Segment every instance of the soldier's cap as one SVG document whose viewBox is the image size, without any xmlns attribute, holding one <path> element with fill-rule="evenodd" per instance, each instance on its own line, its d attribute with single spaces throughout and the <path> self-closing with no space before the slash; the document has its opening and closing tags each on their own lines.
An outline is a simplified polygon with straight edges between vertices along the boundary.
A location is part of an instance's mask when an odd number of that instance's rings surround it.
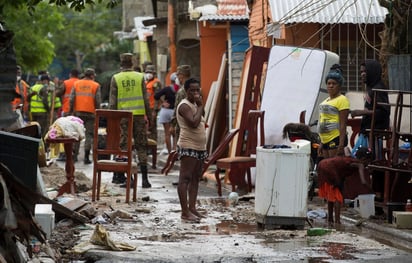
<svg viewBox="0 0 412 263">
<path fill-rule="evenodd" d="M 145 69 L 145 73 L 155 73 L 156 71 L 155 70 L 155 66 L 153 65 L 147 65 Z"/>
<path fill-rule="evenodd" d="M 183 74 L 185 76 L 190 76 L 191 74 L 191 66 L 189 65 L 181 65 L 177 67 L 177 69 L 176 73 L 179 74 Z"/>
<path fill-rule="evenodd" d="M 122 67 L 126 67 L 131 68 L 133 65 L 133 54 L 131 53 L 123 53 L 121 54 L 120 55 L 120 63 Z"/>
<path fill-rule="evenodd" d="M 92 68 L 86 68 L 86 69 L 84 73 L 85 76 L 89 76 L 96 75 L 95 70 Z"/>
</svg>

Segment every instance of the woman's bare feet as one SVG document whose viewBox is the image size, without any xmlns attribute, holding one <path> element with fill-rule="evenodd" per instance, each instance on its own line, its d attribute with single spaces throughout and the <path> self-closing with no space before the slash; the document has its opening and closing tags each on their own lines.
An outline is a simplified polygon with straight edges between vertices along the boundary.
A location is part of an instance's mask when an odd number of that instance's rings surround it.
<svg viewBox="0 0 412 263">
<path fill-rule="evenodd" d="M 200 218 L 191 212 L 189 210 L 187 214 L 182 213 L 181 218 L 182 220 L 190 222 L 194 222 L 196 223 L 200 222 Z"/>
<path fill-rule="evenodd" d="M 206 218 L 206 216 L 205 215 L 201 213 L 196 210 L 190 210 L 191 213 L 199 218 Z"/>
</svg>

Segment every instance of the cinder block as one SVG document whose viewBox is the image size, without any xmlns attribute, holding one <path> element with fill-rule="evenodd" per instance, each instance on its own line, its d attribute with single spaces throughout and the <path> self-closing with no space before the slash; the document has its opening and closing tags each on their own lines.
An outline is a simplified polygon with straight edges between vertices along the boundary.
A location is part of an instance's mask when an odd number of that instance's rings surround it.
<svg viewBox="0 0 412 263">
<path fill-rule="evenodd" d="M 392 223 L 398 228 L 403 228 L 412 229 L 412 212 L 397 211 L 393 211 L 393 216 Z"/>
</svg>

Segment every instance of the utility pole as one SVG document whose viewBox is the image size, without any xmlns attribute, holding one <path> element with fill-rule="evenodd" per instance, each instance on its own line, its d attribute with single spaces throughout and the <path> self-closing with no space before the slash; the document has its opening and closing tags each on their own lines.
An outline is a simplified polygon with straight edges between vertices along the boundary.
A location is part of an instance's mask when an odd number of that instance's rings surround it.
<svg viewBox="0 0 412 263">
<path fill-rule="evenodd" d="M 168 0 L 168 24 L 167 22 L 169 44 L 170 66 L 170 72 L 175 72 L 177 69 L 176 45 L 176 30 L 178 25 L 177 4 L 177 0 Z"/>
</svg>

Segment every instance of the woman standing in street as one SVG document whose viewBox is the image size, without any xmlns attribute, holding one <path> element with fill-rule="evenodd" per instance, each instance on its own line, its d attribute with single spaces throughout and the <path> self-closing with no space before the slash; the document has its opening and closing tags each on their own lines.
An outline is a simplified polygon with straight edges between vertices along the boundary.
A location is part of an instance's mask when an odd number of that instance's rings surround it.
<svg viewBox="0 0 412 263">
<path fill-rule="evenodd" d="M 184 84 L 184 88 L 186 92 L 186 98 L 181 101 L 177 107 L 177 121 L 180 128 L 180 135 L 177 144 L 177 151 L 181 162 L 180 169 L 179 180 L 177 189 L 181 207 L 181 218 L 186 221 L 197 222 L 204 216 L 197 211 L 196 207 L 199 184 L 202 175 L 201 173 L 204 159 L 207 159 L 205 120 L 203 116 L 204 107 L 200 93 L 200 82 L 194 78 L 187 80 Z"/>
</svg>

